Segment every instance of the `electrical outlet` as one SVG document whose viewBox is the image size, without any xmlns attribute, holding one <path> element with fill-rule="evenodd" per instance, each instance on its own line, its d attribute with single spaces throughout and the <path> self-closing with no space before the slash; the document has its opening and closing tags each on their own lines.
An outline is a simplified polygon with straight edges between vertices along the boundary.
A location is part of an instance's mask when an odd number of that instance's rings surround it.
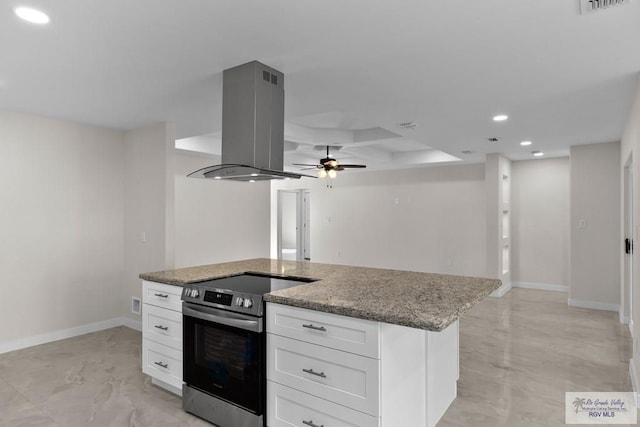
<svg viewBox="0 0 640 427">
<path fill-rule="evenodd" d="M 141 315 L 141 302 L 140 298 L 132 296 L 131 303 L 131 311 L 132 313 L 137 315 Z"/>
</svg>

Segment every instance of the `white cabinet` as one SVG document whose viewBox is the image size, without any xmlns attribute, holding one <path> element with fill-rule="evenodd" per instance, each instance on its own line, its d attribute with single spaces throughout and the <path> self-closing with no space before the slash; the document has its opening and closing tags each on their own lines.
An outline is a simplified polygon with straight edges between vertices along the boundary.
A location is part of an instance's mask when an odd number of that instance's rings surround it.
<svg viewBox="0 0 640 427">
<path fill-rule="evenodd" d="M 182 287 L 151 282 L 143 280 L 143 303 L 142 307 L 143 329 L 142 369 L 144 373 L 151 376 L 153 383 L 170 391 L 180 395 L 182 387 L 182 310 L 181 299 Z"/>
<path fill-rule="evenodd" d="M 324 313 L 271 303 L 267 303 L 267 359 L 268 401 L 267 414 L 269 427 L 311 426 L 390 427 L 434 427 L 456 396 L 458 373 L 458 326 L 457 321 L 440 333 L 383 323 Z"/>
</svg>

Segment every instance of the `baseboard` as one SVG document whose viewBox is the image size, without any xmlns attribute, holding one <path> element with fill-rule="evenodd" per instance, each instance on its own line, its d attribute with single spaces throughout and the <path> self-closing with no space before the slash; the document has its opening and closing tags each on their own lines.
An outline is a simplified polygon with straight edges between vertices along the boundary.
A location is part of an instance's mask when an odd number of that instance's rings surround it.
<svg viewBox="0 0 640 427">
<path fill-rule="evenodd" d="M 568 299 L 568 305 L 574 307 L 591 309 L 618 312 L 620 308 L 619 304 L 603 303 L 599 302 L 578 300 L 572 299 Z"/>
<path fill-rule="evenodd" d="M 141 323 L 129 318 L 121 317 L 83 325 L 75 327 L 32 336 L 10 341 L 0 343 L 0 354 L 18 350 L 43 344 L 99 331 L 121 326 L 125 326 L 140 331 L 141 329 Z"/>
<path fill-rule="evenodd" d="M 618 313 L 619 315 L 619 322 L 622 324 L 629 324 L 630 322 L 630 317 L 628 316 L 624 316 L 622 313 L 622 309 L 620 309 Z"/>
<path fill-rule="evenodd" d="M 142 323 L 141 321 L 137 321 L 127 317 L 124 317 L 120 318 L 122 322 L 122 326 L 125 326 L 131 329 L 138 331 L 142 331 Z"/>
<path fill-rule="evenodd" d="M 549 284 L 543 283 L 521 282 L 513 282 L 512 286 L 515 288 L 520 288 L 541 290 L 561 292 L 568 292 L 568 286 L 566 285 Z"/>
<path fill-rule="evenodd" d="M 491 297 L 499 298 L 503 297 L 506 293 L 510 291 L 512 287 L 512 283 L 503 283 L 499 288 L 489 295 Z"/>
<path fill-rule="evenodd" d="M 182 397 L 183 392 L 181 388 L 177 388 L 174 386 L 152 377 L 151 382 L 155 385 L 163 389 L 179 396 Z"/>
<path fill-rule="evenodd" d="M 633 392 L 637 394 L 636 395 L 637 404 L 640 405 L 640 401 L 638 401 L 638 397 L 639 397 L 638 393 L 640 389 L 639 387 L 640 383 L 635 366 L 634 359 L 630 359 L 629 366 L 629 373 L 632 385 Z"/>
</svg>

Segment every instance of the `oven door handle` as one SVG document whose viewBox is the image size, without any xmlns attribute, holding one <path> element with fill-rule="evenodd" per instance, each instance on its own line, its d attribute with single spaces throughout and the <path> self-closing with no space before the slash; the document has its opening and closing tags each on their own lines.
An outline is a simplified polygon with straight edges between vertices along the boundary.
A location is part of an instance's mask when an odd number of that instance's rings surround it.
<svg viewBox="0 0 640 427">
<path fill-rule="evenodd" d="M 207 321 L 213 322 L 254 332 L 261 333 L 263 330 L 262 318 L 251 320 L 244 316 L 240 316 L 221 310 L 185 303 L 183 303 L 182 308 L 183 315 L 192 317 Z"/>
</svg>

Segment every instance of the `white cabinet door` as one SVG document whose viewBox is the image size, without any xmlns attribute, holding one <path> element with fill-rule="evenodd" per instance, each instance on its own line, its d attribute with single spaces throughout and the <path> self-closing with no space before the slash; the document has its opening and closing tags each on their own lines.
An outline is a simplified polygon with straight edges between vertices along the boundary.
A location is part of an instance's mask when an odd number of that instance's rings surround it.
<svg viewBox="0 0 640 427">
<path fill-rule="evenodd" d="M 149 281 L 143 281 L 143 302 L 149 304 L 176 311 L 181 311 L 181 307 L 182 303 L 181 298 L 183 288 L 179 286 L 168 285 Z"/>
<path fill-rule="evenodd" d="M 379 355 L 379 327 L 377 322 L 325 313 L 272 303 L 267 303 L 267 332 L 348 352 L 378 359 Z"/>
<path fill-rule="evenodd" d="M 379 392 L 379 360 L 369 358 L 291 339 L 268 333 L 268 363 L 267 378 L 273 381 L 333 402 L 367 413 L 376 417 L 380 417 Z"/>
<path fill-rule="evenodd" d="M 143 372 L 168 384 L 179 389 L 182 389 L 182 371 L 183 367 L 182 360 L 182 352 L 167 346 L 162 345 L 143 338 Z"/>
<path fill-rule="evenodd" d="M 173 348 L 182 352 L 182 314 L 179 312 L 157 307 L 149 304 L 143 304 L 143 336 L 148 339 Z"/>
<path fill-rule="evenodd" d="M 273 382 L 268 380 L 267 394 L 268 402 L 267 422 L 269 427 L 321 427 L 380 427 L 380 419 L 310 395 Z"/>
</svg>

